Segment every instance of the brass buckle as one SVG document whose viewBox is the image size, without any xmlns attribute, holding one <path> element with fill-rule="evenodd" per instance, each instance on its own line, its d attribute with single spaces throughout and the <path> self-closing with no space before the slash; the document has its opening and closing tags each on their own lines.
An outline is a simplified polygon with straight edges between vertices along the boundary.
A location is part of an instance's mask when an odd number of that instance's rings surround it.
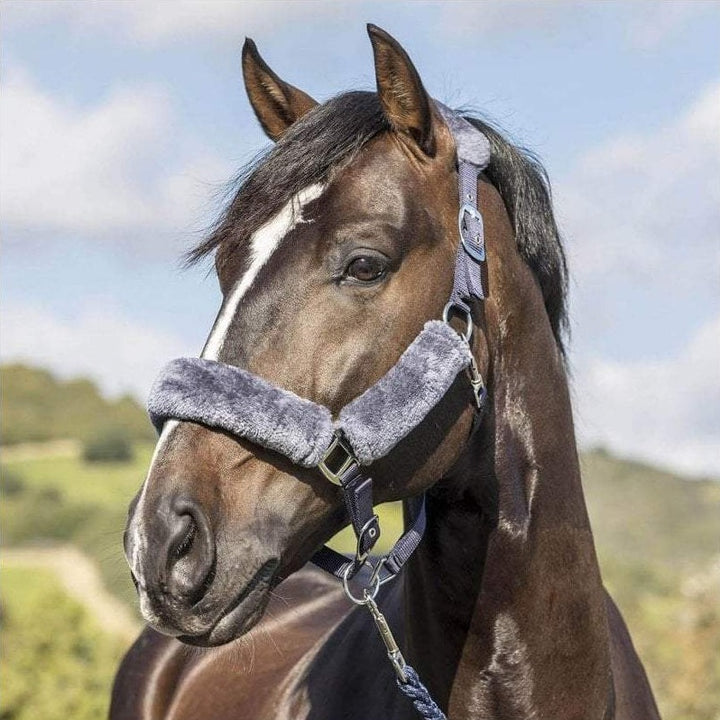
<svg viewBox="0 0 720 720">
<path fill-rule="evenodd" d="M 351 466 L 360 464 L 359 463 L 352 450 L 340 435 L 336 433 L 330 445 L 323 456 L 317 467 L 327 480 L 342 487 L 341 478 Z"/>
</svg>

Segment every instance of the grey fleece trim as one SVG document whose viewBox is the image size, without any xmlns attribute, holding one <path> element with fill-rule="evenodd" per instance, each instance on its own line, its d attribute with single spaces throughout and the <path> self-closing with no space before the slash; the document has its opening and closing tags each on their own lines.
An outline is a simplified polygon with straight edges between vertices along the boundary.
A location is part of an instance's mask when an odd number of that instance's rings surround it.
<svg viewBox="0 0 720 720">
<path fill-rule="evenodd" d="M 467 343 L 445 322 L 434 320 L 426 323 L 423 330 L 403 354 L 396 365 L 380 380 L 342 410 L 336 424 L 344 433 L 361 464 L 367 465 L 390 452 L 395 445 L 418 425 L 447 392 L 460 371 L 470 363 L 471 353 Z"/>
<path fill-rule="evenodd" d="M 276 386 L 240 368 L 200 358 L 181 358 L 172 361 L 164 368 L 152 387 L 148 401 L 148 410 L 153 424 L 159 429 L 167 418 L 198 422 L 211 427 L 222 429 L 286 456 L 294 463 L 306 467 L 316 466 L 332 440 L 333 431 L 331 415 L 328 409 Z"/>
<path fill-rule="evenodd" d="M 317 466 L 332 439 L 333 427 L 330 411 L 326 408 L 273 385 L 243 369 L 200 358 L 181 358 L 168 363 L 155 382 L 148 398 L 148 412 L 158 431 L 167 418 L 196 422 L 226 431 L 284 455 L 294 463 L 306 467 Z M 471 356 L 467 343 L 446 323 L 436 320 L 427 322 L 423 330 L 386 375 L 341 411 L 336 425 L 345 435 L 361 464 L 367 465 L 385 455 L 403 438 L 418 425 L 445 394 L 460 371 L 469 364 Z"/>
<path fill-rule="evenodd" d="M 445 105 L 436 100 L 435 104 L 452 133 L 456 145 L 456 149 L 459 160 L 468 162 L 476 166 L 479 170 L 483 169 L 488 165 L 491 155 L 491 147 L 487 137 L 470 123 Z"/>
</svg>

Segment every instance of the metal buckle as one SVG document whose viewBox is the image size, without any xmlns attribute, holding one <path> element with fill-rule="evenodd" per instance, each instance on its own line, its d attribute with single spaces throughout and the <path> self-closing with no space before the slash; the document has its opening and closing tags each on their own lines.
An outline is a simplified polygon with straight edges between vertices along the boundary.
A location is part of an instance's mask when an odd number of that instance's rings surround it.
<svg viewBox="0 0 720 720">
<path fill-rule="evenodd" d="M 359 566 L 363 565 L 380 536 L 379 518 L 375 513 L 367 522 L 366 522 L 357 538 L 355 557 L 355 564 Z M 366 533 L 371 542 L 367 550 L 363 552 L 360 545 L 363 545 Z"/>
<path fill-rule="evenodd" d="M 461 242 L 466 252 L 475 260 L 482 263 L 486 258 L 485 247 L 482 236 L 478 237 L 478 245 L 476 246 L 466 240 L 463 232 L 465 219 L 465 215 L 468 214 L 482 226 L 483 220 L 481 213 L 476 207 L 468 203 L 464 203 L 460 208 L 458 216 L 458 226 Z"/>
<path fill-rule="evenodd" d="M 317 467 L 327 480 L 342 487 L 341 478 L 351 466 L 360 464 L 349 446 L 338 433 L 336 433 L 330 445 L 323 456 Z"/>
<path fill-rule="evenodd" d="M 464 316 L 466 324 L 465 332 L 462 335 L 463 339 L 469 344 L 472 337 L 473 329 L 473 323 L 471 313 L 463 307 L 452 302 L 448 302 L 444 308 L 442 318 L 444 322 L 449 324 L 450 315 L 453 310 Z"/>
</svg>

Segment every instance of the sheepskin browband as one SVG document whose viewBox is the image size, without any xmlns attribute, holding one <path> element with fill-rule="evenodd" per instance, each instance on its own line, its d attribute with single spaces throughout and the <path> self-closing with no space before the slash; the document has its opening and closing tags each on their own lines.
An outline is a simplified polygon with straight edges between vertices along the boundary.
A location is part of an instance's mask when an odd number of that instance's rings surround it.
<svg viewBox="0 0 720 720">
<path fill-rule="evenodd" d="M 195 422 L 225 431 L 282 454 L 294 463 L 306 467 L 314 467 L 320 462 L 336 431 L 341 431 L 362 465 L 368 465 L 385 455 L 421 422 L 446 393 L 460 371 L 467 367 L 472 358 L 467 342 L 447 323 L 434 320 L 429 322 L 388 373 L 361 395 L 344 407 L 334 423 L 329 409 L 274 385 L 244 369 L 201 358 L 180 358 L 169 363 L 157 378 L 149 396 L 148 411 L 157 430 L 169 418 Z"/>
</svg>

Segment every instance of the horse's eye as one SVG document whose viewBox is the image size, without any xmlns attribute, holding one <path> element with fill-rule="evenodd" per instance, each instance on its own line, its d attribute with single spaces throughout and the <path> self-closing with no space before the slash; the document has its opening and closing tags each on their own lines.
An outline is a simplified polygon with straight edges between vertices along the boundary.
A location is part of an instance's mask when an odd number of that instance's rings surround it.
<svg viewBox="0 0 720 720">
<path fill-rule="evenodd" d="M 371 282 L 380 278 L 385 274 L 386 268 L 384 263 L 380 258 L 372 256 L 360 256 L 353 259 L 349 264 L 345 272 L 345 276 L 361 282 Z"/>
</svg>

